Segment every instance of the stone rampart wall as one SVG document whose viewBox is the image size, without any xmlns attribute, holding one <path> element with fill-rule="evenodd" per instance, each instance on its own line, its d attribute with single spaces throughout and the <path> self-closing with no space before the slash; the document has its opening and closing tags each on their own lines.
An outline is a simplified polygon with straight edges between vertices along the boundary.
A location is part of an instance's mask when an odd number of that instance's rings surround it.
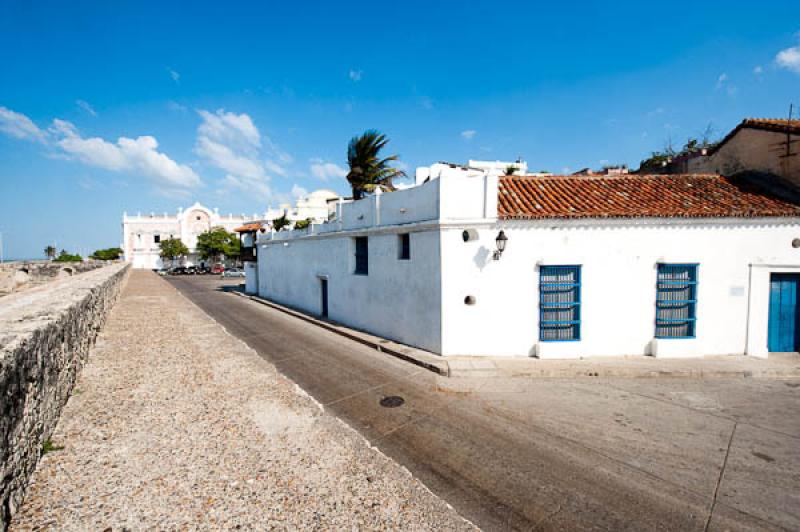
<svg viewBox="0 0 800 532">
<path fill-rule="evenodd" d="M 42 260 L 40 261 L 18 261 L 0 264 L 0 296 L 68 277 L 110 265 L 116 264 L 118 262 L 91 260 L 76 262 L 59 262 Z"/>
<path fill-rule="evenodd" d="M 128 272 L 129 264 L 117 263 L 107 267 L 56 282 L 44 288 L 9 295 L 0 299 L 0 527 L 6 530 L 12 516 L 22 503 L 28 480 L 40 458 L 43 443 L 48 440 L 71 393 L 75 382 L 93 344 L 119 294 Z"/>
</svg>

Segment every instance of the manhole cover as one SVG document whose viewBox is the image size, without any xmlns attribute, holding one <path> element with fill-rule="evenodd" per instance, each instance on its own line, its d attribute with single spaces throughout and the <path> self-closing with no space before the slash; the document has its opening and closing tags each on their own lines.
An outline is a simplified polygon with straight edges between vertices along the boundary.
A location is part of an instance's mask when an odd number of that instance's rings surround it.
<svg viewBox="0 0 800 532">
<path fill-rule="evenodd" d="M 405 401 L 402 397 L 398 396 L 388 396 L 380 399 L 380 405 L 384 407 L 390 408 L 394 408 L 403 405 Z"/>
</svg>

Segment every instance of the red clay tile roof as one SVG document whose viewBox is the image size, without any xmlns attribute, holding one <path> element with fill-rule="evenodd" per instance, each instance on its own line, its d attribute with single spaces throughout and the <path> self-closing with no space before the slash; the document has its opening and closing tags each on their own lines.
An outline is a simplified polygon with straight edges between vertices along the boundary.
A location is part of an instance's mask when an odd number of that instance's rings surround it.
<svg viewBox="0 0 800 532">
<path fill-rule="evenodd" d="M 262 223 L 248 223 L 233 230 L 236 232 L 248 232 L 257 231 L 261 229 L 263 225 Z"/>
<path fill-rule="evenodd" d="M 550 176 L 546 177 L 524 176 L 503 176 L 499 177 L 498 216 L 503 219 L 593 218 L 692 217 L 767 217 L 800 216 L 800 207 L 770 195 L 741 178 L 730 178 L 717 175 L 629 175 L 619 176 Z"/>
</svg>

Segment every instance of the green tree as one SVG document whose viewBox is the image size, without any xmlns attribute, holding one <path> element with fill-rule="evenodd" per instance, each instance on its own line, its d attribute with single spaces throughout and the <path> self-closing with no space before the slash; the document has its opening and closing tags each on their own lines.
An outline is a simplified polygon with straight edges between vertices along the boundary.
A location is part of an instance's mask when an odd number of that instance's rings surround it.
<svg viewBox="0 0 800 532">
<path fill-rule="evenodd" d="M 306 220 L 299 220 L 295 222 L 294 229 L 304 229 L 308 228 L 311 224 L 313 219 L 309 218 L 304 219 Z"/>
<path fill-rule="evenodd" d="M 81 256 L 77 254 L 71 254 L 66 251 L 62 249 L 58 256 L 53 260 L 56 262 L 79 262 L 83 260 Z"/>
<path fill-rule="evenodd" d="M 507 165 L 504 171 L 504 175 L 508 176 L 512 176 L 517 170 L 516 166 L 512 165 Z"/>
<path fill-rule="evenodd" d="M 388 190 L 395 190 L 392 180 L 406 176 L 405 172 L 391 166 L 390 163 L 398 160 L 398 155 L 393 155 L 381 158 L 380 153 L 389 141 L 387 137 L 375 130 L 367 130 L 361 135 L 352 138 L 349 143 L 347 153 L 349 169 L 347 179 L 351 186 L 353 198 L 357 200 L 362 198 L 364 194 L 373 192 L 378 187 Z"/>
<path fill-rule="evenodd" d="M 56 255 L 56 249 L 53 245 L 49 245 L 44 248 L 44 252 L 45 256 L 49 259 L 54 259 Z"/>
<path fill-rule="evenodd" d="M 160 250 L 159 254 L 162 260 L 169 260 L 171 264 L 174 264 L 175 259 L 188 255 L 189 251 L 186 245 L 178 238 L 163 239 L 159 244 Z"/>
<path fill-rule="evenodd" d="M 116 247 L 112 248 L 109 248 L 97 250 L 89 257 L 96 260 L 118 260 L 123 253 L 123 249 Z"/>
<path fill-rule="evenodd" d="M 198 236 L 197 249 L 203 259 L 210 259 L 216 262 L 220 261 L 223 257 L 238 257 L 240 250 L 240 243 L 237 234 L 228 232 L 224 227 L 216 227 L 203 233 Z"/>
<path fill-rule="evenodd" d="M 278 232 L 291 224 L 291 221 L 286 217 L 286 213 L 280 217 L 272 221 L 272 226 L 275 231 Z"/>
</svg>

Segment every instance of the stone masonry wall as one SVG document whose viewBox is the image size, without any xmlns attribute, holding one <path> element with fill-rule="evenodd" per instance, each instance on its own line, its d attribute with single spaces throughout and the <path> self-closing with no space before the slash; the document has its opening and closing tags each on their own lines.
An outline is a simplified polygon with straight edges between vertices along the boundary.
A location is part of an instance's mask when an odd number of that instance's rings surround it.
<svg viewBox="0 0 800 532">
<path fill-rule="evenodd" d="M 45 260 L 37 260 L 35 261 L 19 261 L 0 263 L 0 296 L 68 277 L 117 263 L 109 261 L 89 260 L 75 262 L 60 262 Z"/>
<path fill-rule="evenodd" d="M 37 289 L 0 298 L 0 528 L 5 530 L 17 508 L 21 505 L 29 477 L 35 470 L 44 441 L 48 440 L 71 393 L 77 377 L 87 358 L 88 353 L 118 296 L 129 269 L 128 264 L 116 264 L 59 281 Z"/>
</svg>

